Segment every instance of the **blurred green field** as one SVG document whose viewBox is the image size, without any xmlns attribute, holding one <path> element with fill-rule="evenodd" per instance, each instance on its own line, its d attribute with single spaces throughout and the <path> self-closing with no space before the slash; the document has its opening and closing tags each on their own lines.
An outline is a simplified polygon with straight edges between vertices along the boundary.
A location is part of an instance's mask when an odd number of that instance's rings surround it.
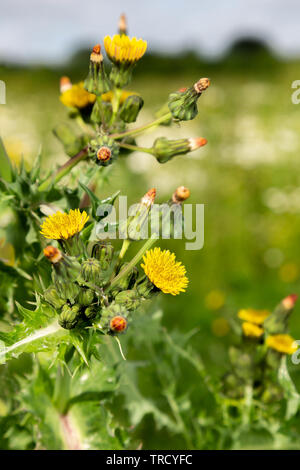
<svg viewBox="0 0 300 470">
<path fill-rule="evenodd" d="M 221 374 L 227 363 L 227 346 L 232 340 L 227 320 L 236 314 L 238 309 L 247 307 L 272 309 L 283 297 L 291 293 L 300 293 L 300 181 L 299 142 L 300 108 L 291 102 L 291 83 L 298 78 L 299 62 L 279 62 L 266 54 L 247 57 L 232 56 L 219 63 L 206 63 L 186 58 L 182 66 L 180 59 L 157 58 L 157 66 L 154 57 L 142 73 L 143 62 L 130 88 L 141 93 L 145 101 L 140 123 L 147 122 L 166 100 L 169 93 L 183 86 L 189 86 L 202 76 L 210 77 L 212 85 L 199 100 L 199 114 L 195 121 L 168 128 L 162 127 L 140 139 L 141 144 L 150 145 L 156 136 L 165 135 L 170 138 L 203 136 L 208 139 L 208 145 L 188 156 L 177 157 L 165 165 L 159 165 L 152 156 L 137 153 L 119 162 L 112 169 L 109 183 L 102 188 L 102 195 L 106 196 L 118 189 L 134 203 L 151 187 L 157 187 L 158 201 L 164 202 L 178 185 L 184 185 L 190 188 L 192 194 L 190 202 L 205 204 L 205 245 L 201 251 L 185 251 L 184 241 L 164 241 L 159 244 L 175 251 L 177 256 L 186 266 L 190 282 L 187 292 L 177 297 L 161 296 L 157 302 L 164 312 L 164 324 L 167 328 L 188 331 L 197 327 L 200 331 L 193 337 L 193 345 L 200 353 L 211 372 Z M 65 70 L 52 70 L 45 68 L 30 68 L 0 67 L 0 79 L 7 83 L 7 104 L 0 107 L 0 133 L 11 157 L 17 160 L 23 152 L 28 162 L 32 161 L 42 144 L 44 167 L 48 169 L 66 160 L 63 150 L 52 133 L 52 128 L 58 123 L 67 120 L 67 112 L 59 100 L 58 82 L 61 74 L 69 74 L 73 82 L 85 77 L 84 67 L 76 60 L 71 69 L 68 65 Z M 292 334 L 296 339 L 300 338 L 300 305 L 292 317 Z M 289 364 L 292 375 L 300 387 L 300 368 Z M 1 219 L 2 227 L 7 223 Z"/>
</svg>

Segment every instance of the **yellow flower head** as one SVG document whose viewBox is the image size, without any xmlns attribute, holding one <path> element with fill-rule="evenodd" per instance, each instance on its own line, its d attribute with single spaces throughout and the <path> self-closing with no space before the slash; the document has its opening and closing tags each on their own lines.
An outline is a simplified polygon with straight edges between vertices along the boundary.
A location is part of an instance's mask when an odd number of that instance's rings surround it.
<svg viewBox="0 0 300 470">
<path fill-rule="evenodd" d="M 120 64 L 133 64 L 139 60 L 145 53 L 147 48 L 147 42 L 141 39 L 134 38 L 130 38 L 126 35 L 120 35 L 118 34 L 113 36 L 113 38 L 107 35 L 104 39 L 104 46 L 107 54 L 110 60 L 115 63 Z"/>
<path fill-rule="evenodd" d="M 137 93 L 129 91 L 123 90 L 120 99 L 120 105 L 123 104 L 126 99 L 130 96 L 134 95 L 138 95 L 139 96 Z M 112 91 L 108 91 L 108 92 L 101 95 L 102 100 L 106 102 L 112 102 L 112 101 L 114 97 L 114 92 Z"/>
<path fill-rule="evenodd" d="M 162 250 L 159 248 L 155 248 L 147 251 L 143 258 L 144 264 L 140 265 L 151 282 L 164 293 L 169 293 L 173 295 L 177 295 L 181 292 L 184 292 L 188 283 L 188 279 L 185 275 L 186 271 L 185 267 L 180 262 L 176 262 L 174 253 L 172 253 L 168 250 Z"/>
<path fill-rule="evenodd" d="M 264 321 L 270 314 L 270 312 L 266 310 L 245 309 L 241 309 L 238 313 L 238 317 L 243 320 L 247 322 L 250 322 L 259 325 L 261 325 Z"/>
<path fill-rule="evenodd" d="M 243 322 L 242 327 L 243 332 L 245 336 L 255 338 L 259 338 L 264 332 L 264 330 L 260 327 L 259 326 L 249 322 Z"/>
<path fill-rule="evenodd" d="M 85 211 L 81 213 L 79 209 L 70 210 L 68 214 L 59 211 L 52 215 L 46 218 L 44 222 L 41 226 L 41 233 L 45 238 L 58 240 L 61 239 L 68 239 L 80 232 L 86 223 L 88 221 L 89 217 Z"/>
<path fill-rule="evenodd" d="M 281 353 L 286 354 L 292 354 L 296 351 L 298 347 L 296 342 L 295 341 L 290 335 L 286 334 L 280 334 L 276 335 L 271 335 L 267 337 L 266 342 L 267 346 Z"/>
<path fill-rule="evenodd" d="M 84 108 L 94 103 L 96 99 L 95 95 L 86 91 L 84 87 L 83 82 L 73 85 L 65 91 L 60 95 L 60 99 L 63 104 L 68 107 L 72 107 L 80 109 Z"/>
</svg>

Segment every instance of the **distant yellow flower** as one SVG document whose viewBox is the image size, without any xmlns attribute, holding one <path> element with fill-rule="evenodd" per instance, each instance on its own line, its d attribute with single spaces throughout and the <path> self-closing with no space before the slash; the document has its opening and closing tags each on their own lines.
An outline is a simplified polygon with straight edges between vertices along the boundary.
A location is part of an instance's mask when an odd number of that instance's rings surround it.
<svg viewBox="0 0 300 470">
<path fill-rule="evenodd" d="M 72 87 L 65 91 L 60 95 L 60 99 L 63 104 L 68 107 L 72 107 L 81 109 L 86 107 L 94 103 L 96 99 L 95 95 L 86 91 L 84 87 L 83 82 L 81 82 L 70 86 Z"/>
<path fill-rule="evenodd" d="M 69 214 L 63 213 L 59 211 L 52 215 L 48 217 L 41 226 L 41 233 L 45 238 L 58 240 L 61 239 L 68 239 L 80 232 L 86 223 L 88 221 L 89 217 L 85 211 L 81 213 L 79 209 L 71 210 L 70 209 Z"/>
<path fill-rule="evenodd" d="M 211 325 L 212 331 L 215 336 L 222 337 L 226 336 L 229 332 L 230 330 L 230 326 L 228 320 L 222 317 L 220 318 L 216 318 L 212 323 L 212 327 Z"/>
<path fill-rule="evenodd" d="M 244 322 L 242 325 L 242 329 L 245 336 L 249 337 L 253 337 L 257 338 L 261 336 L 264 332 L 264 330 L 260 327 L 259 326 L 249 322 Z"/>
<path fill-rule="evenodd" d="M 219 290 L 215 289 L 217 290 L 212 290 L 206 295 L 205 300 L 205 304 L 208 309 L 213 310 L 217 310 L 224 306 L 225 301 L 225 297 L 223 292 Z"/>
<path fill-rule="evenodd" d="M 173 295 L 177 295 L 181 292 L 184 292 L 188 283 L 188 279 L 185 275 L 186 271 L 185 267 L 180 262 L 176 262 L 174 253 L 172 253 L 168 250 L 162 250 L 159 248 L 155 248 L 146 252 L 143 258 L 144 264 L 140 265 L 151 282 L 164 293 L 169 293 Z"/>
<path fill-rule="evenodd" d="M 114 37 L 106 36 L 104 39 L 104 46 L 107 54 L 110 60 L 115 63 L 122 64 L 133 64 L 139 60 L 145 53 L 147 48 L 147 42 L 141 39 L 134 38 L 130 38 L 126 35 L 118 35 L 120 34 L 112 36 Z"/>
<path fill-rule="evenodd" d="M 137 93 L 129 91 L 123 90 L 121 96 L 120 100 L 120 104 L 123 104 L 126 99 L 130 96 L 135 95 L 137 95 Z M 114 96 L 114 92 L 112 91 L 108 91 L 108 92 L 101 95 L 102 100 L 106 102 L 112 102 Z"/>
<path fill-rule="evenodd" d="M 270 312 L 266 310 L 245 309 L 241 309 L 238 313 L 238 317 L 243 320 L 247 322 L 250 322 L 259 325 L 261 325 L 264 321 L 270 314 Z"/>
<path fill-rule="evenodd" d="M 296 351 L 298 347 L 296 342 L 295 341 L 290 335 L 286 334 L 280 334 L 276 335 L 271 335 L 267 337 L 266 342 L 267 346 L 281 353 L 286 354 L 292 354 Z"/>
</svg>

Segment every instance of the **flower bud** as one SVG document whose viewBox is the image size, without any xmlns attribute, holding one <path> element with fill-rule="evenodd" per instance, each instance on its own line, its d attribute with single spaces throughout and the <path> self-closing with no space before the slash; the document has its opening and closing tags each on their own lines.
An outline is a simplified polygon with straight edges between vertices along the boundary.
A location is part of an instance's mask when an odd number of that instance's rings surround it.
<svg viewBox="0 0 300 470">
<path fill-rule="evenodd" d="M 185 154 L 198 148 L 206 144 L 207 140 L 202 138 L 196 139 L 187 139 L 169 140 L 165 137 L 161 137 L 156 139 L 153 145 L 152 150 L 153 155 L 157 158 L 158 162 L 165 163 L 171 159 L 175 156 L 181 154 Z M 196 146 L 196 140 L 198 143 Z"/>
<path fill-rule="evenodd" d="M 141 96 L 135 95 L 134 94 L 127 97 L 127 98 L 123 104 L 120 111 L 120 117 L 124 122 L 129 123 L 135 122 L 142 107 L 143 107 L 144 101 Z"/>
<path fill-rule="evenodd" d="M 146 278 L 139 282 L 136 286 L 136 288 L 138 295 L 145 299 L 150 299 L 155 293 L 159 292 L 159 288 L 158 290 L 153 283 L 146 277 Z"/>
<path fill-rule="evenodd" d="M 118 334 L 124 332 L 127 328 L 127 319 L 122 316 L 116 316 L 112 318 L 110 322 L 110 330 L 111 334 Z"/>
<path fill-rule="evenodd" d="M 116 304 L 124 306 L 127 310 L 136 310 L 139 306 L 141 302 L 141 298 L 136 290 L 125 290 L 118 293 L 115 298 L 115 302 Z"/>
<path fill-rule="evenodd" d="M 179 186 L 175 191 L 172 196 L 172 202 L 176 204 L 180 204 L 184 201 L 190 197 L 190 190 L 187 188 L 183 186 Z"/>
<path fill-rule="evenodd" d="M 94 293 L 91 289 L 85 288 L 81 288 L 78 295 L 77 301 L 80 305 L 84 306 L 88 306 L 89 305 L 93 302 L 94 298 Z"/>
<path fill-rule="evenodd" d="M 100 96 L 110 90 L 110 85 L 108 79 L 106 75 L 104 66 L 103 61 L 103 57 L 101 53 L 101 47 L 99 43 L 94 47 L 90 56 L 90 60 L 89 71 L 88 75 L 84 83 L 84 87 L 87 91 L 96 95 Z"/>
<path fill-rule="evenodd" d="M 44 250 L 44 254 L 47 259 L 52 263 L 55 264 L 61 261 L 62 257 L 62 255 L 59 249 L 51 245 L 48 245 Z"/>
<path fill-rule="evenodd" d="M 64 305 L 58 319 L 59 324 L 62 328 L 69 329 L 73 329 L 76 325 L 78 322 L 80 314 L 80 308 L 77 304 L 72 307 L 68 306 L 69 305 Z"/>
<path fill-rule="evenodd" d="M 169 109 L 173 117 L 174 118 L 180 120 L 190 120 L 195 118 L 198 113 L 197 105 L 197 101 L 201 95 L 203 91 L 207 89 L 210 84 L 209 78 L 202 78 L 196 83 L 191 87 L 186 90 L 182 91 L 178 91 L 170 94 L 168 103 Z"/>
<path fill-rule="evenodd" d="M 98 259 L 100 263 L 102 271 L 107 271 L 109 268 L 111 264 L 113 258 L 114 250 L 114 246 L 109 243 L 97 243 L 93 246 L 92 251 L 92 257 Z"/>
<path fill-rule="evenodd" d="M 127 20 L 125 14 L 122 14 L 120 17 L 118 25 L 118 30 L 120 35 L 127 35 Z"/>
<path fill-rule="evenodd" d="M 111 319 L 117 316 L 120 316 L 126 318 L 128 313 L 128 312 L 124 306 L 122 305 L 116 304 L 114 301 L 107 307 L 102 308 L 101 313 L 101 317 L 98 325 L 99 325 L 102 330 L 107 333 L 110 333 L 110 323 Z"/>
<path fill-rule="evenodd" d="M 268 316 L 264 322 L 264 328 L 266 332 L 270 335 L 277 334 L 281 334 L 285 333 L 288 329 L 288 321 L 289 317 L 293 310 L 297 299 L 297 295 L 293 294 L 283 299 L 278 306 L 277 306 L 272 314 Z"/>
<path fill-rule="evenodd" d="M 72 83 L 69 77 L 65 76 L 62 76 L 60 80 L 60 93 L 63 93 L 68 90 L 72 88 Z"/>
<path fill-rule="evenodd" d="M 108 123 L 111 121 L 112 115 L 113 114 L 112 107 L 111 103 L 104 101 L 102 101 L 96 100 L 94 104 L 90 118 L 92 122 L 97 124 Z"/>
<path fill-rule="evenodd" d="M 103 285 L 104 281 L 104 278 L 103 273 L 100 262 L 97 259 L 93 258 L 89 258 L 89 259 L 83 262 L 81 266 L 81 272 L 80 274 L 84 282 L 91 283 L 98 285 Z"/>
<path fill-rule="evenodd" d="M 56 289 L 54 286 L 50 286 L 44 293 L 43 295 L 46 301 L 50 304 L 56 309 L 58 309 L 62 307 L 65 303 L 65 300 L 63 300 L 60 298 Z"/>
<path fill-rule="evenodd" d="M 93 157 L 99 166 L 106 166 L 112 163 L 114 159 L 116 159 L 119 153 L 119 149 L 118 145 L 114 141 L 114 140 L 105 135 L 104 137 L 99 136 L 94 139 L 90 141 L 88 153 L 90 157 Z"/>
<path fill-rule="evenodd" d="M 148 221 L 148 215 L 154 202 L 156 194 L 156 189 L 152 188 L 143 196 L 139 203 L 136 207 L 135 214 L 129 216 L 127 220 L 122 224 L 120 228 L 120 232 L 126 237 L 131 240 L 137 241 L 143 238 L 143 232 L 147 225 Z"/>
<path fill-rule="evenodd" d="M 79 292 L 79 286 L 75 283 L 68 281 L 69 280 L 66 281 L 55 279 L 54 282 L 55 287 L 57 290 L 60 297 L 66 301 L 70 301 L 73 304 L 75 301 Z"/>
<path fill-rule="evenodd" d="M 136 280 L 138 276 L 138 271 L 136 267 L 133 267 L 126 275 L 122 277 L 118 283 L 114 287 L 111 292 L 112 292 L 112 295 L 115 295 L 120 291 L 131 289 L 135 283 Z M 123 263 L 120 268 L 120 272 L 129 264 L 127 263 Z"/>
<path fill-rule="evenodd" d="M 89 320 L 90 320 L 94 319 L 97 315 L 97 309 L 95 307 L 89 306 L 91 307 L 87 307 L 84 312 L 85 317 Z"/>
</svg>

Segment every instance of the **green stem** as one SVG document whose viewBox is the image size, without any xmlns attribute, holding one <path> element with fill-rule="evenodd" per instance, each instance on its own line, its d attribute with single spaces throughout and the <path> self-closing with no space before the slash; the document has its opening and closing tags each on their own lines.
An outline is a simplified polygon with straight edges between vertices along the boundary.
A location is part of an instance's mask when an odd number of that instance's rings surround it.
<svg viewBox="0 0 300 470">
<path fill-rule="evenodd" d="M 152 149 L 150 148 L 141 147 L 129 144 L 123 143 L 118 143 L 120 147 L 121 147 L 134 151 L 138 151 L 146 153 L 153 154 Z"/>
<path fill-rule="evenodd" d="M 140 127 L 127 131 L 123 133 L 115 134 L 110 135 L 110 138 L 115 139 L 115 140 L 124 138 L 129 136 L 133 136 L 141 133 L 150 128 L 157 126 L 163 122 L 167 121 L 168 120 L 172 117 L 172 115 L 169 111 L 168 113 L 149 123 Z"/>
<path fill-rule="evenodd" d="M 123 239 L 123 242 L 121 250 L 119 256 L 119 260 L 121 261 L 124 257 L 130 245 L 131 241 L 129 239 L 125 239 L 124 241 Z"/>
<path fill-rule="evenodd" d="M 146 251 L 156 242 L 158 238 L 157 234 L 153 234 L 150 239 L 148 239 L 141 249 L 139 251 L 119 274 L 113 279 L 108 287 L 108 291 L 117 284 L 120 280 L 121 279 L 138 263 Z"/>
<path fill-rule="evenodd" d="M 81 115 L 79 114 L 78 114 L 75 119 L 78 125 L 81 129 L 83 132 L 92 137 L 96 136 L 95 135 L 95 134 L 84 121 Z"/>
<path fill-rule="evenodd" d="M 68 404 L 70 397 L 70 392 L 71 378 L 70 374 L 65 366 L 60 365 L 57 370 L 57 374 L 54 392 L 53 398 L 53 402 L 60 414 L 65 415 L 67 411 Z"/>
<path fill-rule="evenodd" d="M 48 178 L 42 183 L 39 186 L 38 190 L 41 192 L 47 190 L 49 186 L 53 183 L 56 183 L 61 180 L 64 176 L 68 174 L 72 168 L 78 164 L 81 161 L 87 158 L 88 154 L 88 147 L 84 147 L 80 152 L 70 159 L 63 165 L 58 169 L 54 176 L 53 175 Z"/>
</svg>

